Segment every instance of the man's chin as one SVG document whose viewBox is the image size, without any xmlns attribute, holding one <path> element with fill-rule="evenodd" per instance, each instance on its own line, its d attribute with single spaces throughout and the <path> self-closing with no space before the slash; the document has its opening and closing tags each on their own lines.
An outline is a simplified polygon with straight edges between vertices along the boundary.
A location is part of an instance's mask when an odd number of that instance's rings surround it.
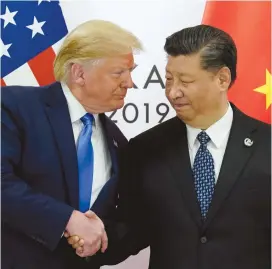
<svg viewBox="0 0 272 269">
<path fill-rule="evenodd" d="M 191 111 L 176 111 L 177 117 L 186 123 L 192 121 L 194 119 L 194 115 L 191 113 L 189 112 Z"/>
<path fill-rule="evenodd" d="M 123 98 L 122 100 L 118 100 L 115 105 L 115 109 L 114 110 L 120 109 L 124 106 L 125 102 Z"/>
</svg>

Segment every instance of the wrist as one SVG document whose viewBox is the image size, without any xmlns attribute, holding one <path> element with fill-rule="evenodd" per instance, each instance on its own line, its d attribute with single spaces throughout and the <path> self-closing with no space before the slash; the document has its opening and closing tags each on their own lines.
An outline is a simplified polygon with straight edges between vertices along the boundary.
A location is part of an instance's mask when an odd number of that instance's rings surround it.
<svg viewBox="0 0 272 269">
<path fill-rule="evenodd" d="M 70 234 L 70 232 L 72 228 L 75 217 L 78 213 L 77 210 L 73 210 L 71 215 L 67 223 L 65 230 L 66 231 Z"/>
</svg>

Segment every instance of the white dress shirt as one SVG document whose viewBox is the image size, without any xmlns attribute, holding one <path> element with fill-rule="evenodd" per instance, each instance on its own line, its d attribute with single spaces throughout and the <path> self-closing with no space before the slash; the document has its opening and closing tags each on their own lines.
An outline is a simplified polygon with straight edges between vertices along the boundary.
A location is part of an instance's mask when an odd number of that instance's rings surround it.
<svg viewBox="0 0 272 269">
<path fill-rule="evenodd" d="M 205 131 L 209 136 L 211 140 L 208 142 L 207 147 L 213 157 L 215 170 L 215 182 L 217 182 L 220 170 L 228 140 L 233 119 L 233 111 L 229 103 L 227 111 L 223 117 L 211 126 Z M 194 128 L 186 124 L 187 132 L 188 143 L 191 165 L 193 167 L 194 160 L 198 149 L 200 145 L 199 140 L 198 142 L 197 135 L 203 130 Z"/>
<path fill-rule="evenodd" d="M 111 174 L 111 157 L 107 145 L 102 125 L 97 114 L 93 114 L 95 120 L 93 125 L 91 141 L 92 143 L 94 155 L 94 164 L 93 177 L 92 192 L 90 204 L 90 209 L 93 204 L 97 198 L 101 190 L 105 184 L 110 178 Z M 87 112 L 77 99 L 74 96 L 66 84 L 61 83 L 63 91 L 67 101 L 71 120 L 75 143 L 77 146 L 77 141 L 80 133 L 83 127 L 83 122 L 79 119 L 84 116 Z"/>
</svg>

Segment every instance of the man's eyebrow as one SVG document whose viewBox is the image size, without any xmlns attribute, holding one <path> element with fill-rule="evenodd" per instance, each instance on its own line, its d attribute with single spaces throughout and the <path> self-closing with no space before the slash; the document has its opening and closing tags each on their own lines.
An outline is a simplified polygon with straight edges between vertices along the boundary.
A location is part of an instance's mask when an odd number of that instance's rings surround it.
<svg viewBox="0 0 272 269">
<path fill-rule="evenodd" d="M 174 72 L 179 76 L 190 76 L 191 78 L 191 75 L 185 73 L 179 72 Z M 165 69 L 166 73 L 172 73 L 167 69 Z"/>
<path fill-rule="evenodd" d="M 135 64 L 134 64 L 132 68 L 129 69 L 130 71 L 131 72 L 139 65 Z"/>
</svg>

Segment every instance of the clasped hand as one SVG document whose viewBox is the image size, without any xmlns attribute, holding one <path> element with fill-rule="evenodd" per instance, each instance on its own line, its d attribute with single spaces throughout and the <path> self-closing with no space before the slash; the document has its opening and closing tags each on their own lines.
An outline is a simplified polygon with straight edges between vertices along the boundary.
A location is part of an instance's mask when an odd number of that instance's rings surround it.
<svg viewBox="0 0 272 269">
<path fill-rule="evenodd" d="M 64 235 L 67 239 L 68 243 L 76 250 L 76 254 L 81 257 L 86 257 L 91 256 L 101 249 L 101 252 L 104 253 L 108 246 L 108 240 L 104 225 L 100 218 L 96 214 L 90 210 L 84 213 L 74 210 L 70 219 L 67 225 Z"/>
</svg>

